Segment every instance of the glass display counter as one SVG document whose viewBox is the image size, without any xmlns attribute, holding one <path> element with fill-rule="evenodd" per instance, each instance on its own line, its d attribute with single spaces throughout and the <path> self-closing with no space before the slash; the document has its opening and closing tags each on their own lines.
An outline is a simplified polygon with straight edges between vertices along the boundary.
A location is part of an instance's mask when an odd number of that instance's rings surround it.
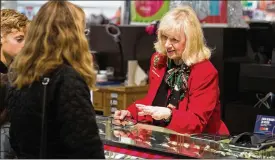
<svg viewBox="0 0 275 160">
<path fill-rule="evenodd" d="M 138 158 L 155 159 L 188 158 L 217 159 L 225 159 L 248 158 L 275 159 L 275 152 L 272 147 L 262 151 L 236 150 L 232 149 L 229 144 L 230 137 L 225 137 L 209 135 L 205 134 L 195 135 L 180 134 L 171 130 L 165 128 L 139 123 L 135 125 L 126 127 L 113 125 L 111 122 L 111 117 L 97 116 L 97 121 L 100 136 L 104 144 L 105 154 L 106 158 L 110 158 L 119 159 L 123 158 L 140 159 Z"/>
</svg>

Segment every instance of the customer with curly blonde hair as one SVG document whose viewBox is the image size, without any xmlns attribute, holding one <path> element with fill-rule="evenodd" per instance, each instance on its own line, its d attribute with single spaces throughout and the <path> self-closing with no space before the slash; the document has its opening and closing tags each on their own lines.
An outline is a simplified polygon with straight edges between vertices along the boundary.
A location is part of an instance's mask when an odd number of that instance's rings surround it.
<svg viewBox="0 0 275 160">
<path fill-rule="evenodd" d="M 0 56 L 0 88 L 1 86 L 0 95 L 1 99 L 0 104 L 1 112 L 3 108 L 3 106 L 5 89 L 4 89 L 7 82 L 7 78 L 5 74 L 8 72 L 8 68 L 14 57 L 20 52 L 24 45 L 25 36 L 26 32 L 27 26 L 29 23 L 29 21 L 26 16 L 12 9 L 2 9 L 1 12 L 1 40 L 0 47 L 1 51 Z M 0 122 L 1 124 L 1 119 Z"/>
<path fill-rule="evenodd" d="M 12 9 L 1 9 L 1 42 L 0 47 L 1 51 L 0 56 L 0 118 L 1 134 L 1 145 L 0 149 L 1 159 L 12 158 L 11 149 L 9 144 L 8 133 L 9 127 L 7 111 L 7 105 L 5 100 L 8 82 L 7 74 L 9 66 L 13 59 L 21 50 L 24 45 L 24 42 L 27 26 L 30 23 L 26 16 Z"/>
</svg>

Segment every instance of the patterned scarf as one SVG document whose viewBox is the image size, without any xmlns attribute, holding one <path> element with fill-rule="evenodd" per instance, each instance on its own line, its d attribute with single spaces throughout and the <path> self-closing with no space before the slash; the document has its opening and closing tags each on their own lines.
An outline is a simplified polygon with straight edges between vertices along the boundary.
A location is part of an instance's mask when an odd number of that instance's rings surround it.
<svg viewBox="0 0 275 160">
<path fill-rule="evenodd" d="M 187 92 L 188 86 L 187 87 L 188 80 L 190 73 L 190 67 L 189 67 L 183 63 L 184 64 L 178 65 L 176 65 L 173 60 L 169 59 L 168 62 L 168 70 L 165 76 L 165 81 L 170 88 L 171 89 L 171 93 L 168 99 L 168 102 L 172 104 L 177 107 L 178 107 L 178 103 L 185 97 L 185 93 Z"/>
</svg>

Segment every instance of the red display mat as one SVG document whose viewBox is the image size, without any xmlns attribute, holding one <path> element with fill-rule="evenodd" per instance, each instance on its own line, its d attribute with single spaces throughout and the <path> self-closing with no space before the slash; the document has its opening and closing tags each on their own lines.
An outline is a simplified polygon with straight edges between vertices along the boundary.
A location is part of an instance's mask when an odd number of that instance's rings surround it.
<svg viewBox="0 0 275 160">
<path fill-rule="evenodd" d="M 123 154 L 129 155 L 142 158 L 147 159 L 173 159 L 173 157 L 170 157 L 158 155 L 153 154 L 139 151 L 128 149 L 117 147 L 112 146 L 108 145 L 104 145 L 104 150 L 110 151 Z"/>
</svg>

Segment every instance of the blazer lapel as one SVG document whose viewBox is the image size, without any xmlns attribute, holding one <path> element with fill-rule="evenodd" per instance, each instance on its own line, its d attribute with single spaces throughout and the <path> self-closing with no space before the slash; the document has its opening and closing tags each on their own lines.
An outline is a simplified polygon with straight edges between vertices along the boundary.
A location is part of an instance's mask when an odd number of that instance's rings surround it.
<svg viewBox="0 0 275 160">
<path fill-rule="evenodd" d="M 162 67 L 161 69 L 158 69 L 154 67 L 153 66 L 150 72 L 151 72 L 152 79 L 150 83 L 151 87 L 150 85 L 150 90 L 148 92 L 150 98 L 149 99 L 150 104 L 152 104 L 152 100 L 153 101 L 155 97 L 159 87 L 162 81 L 166 71 L 166 67 Z"/>
</svg>

